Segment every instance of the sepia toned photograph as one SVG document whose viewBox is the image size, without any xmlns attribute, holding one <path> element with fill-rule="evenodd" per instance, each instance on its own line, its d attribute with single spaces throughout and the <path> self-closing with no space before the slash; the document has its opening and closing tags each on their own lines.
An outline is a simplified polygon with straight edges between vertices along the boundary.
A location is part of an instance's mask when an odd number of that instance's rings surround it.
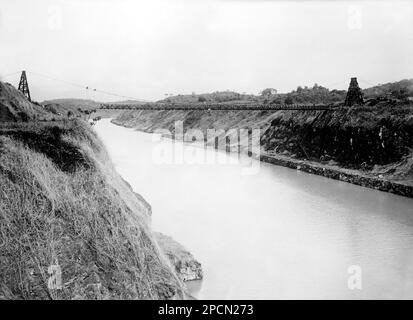
<svg viewBox="0 0 413 320">
<path fill-rule="evenodd" d="M 292 300 L 413 300 L 413 0 L 295 0 L 37 0 L 0 0 L 0 300 L 141 300 L 150 301 L 154 320 L 173 315 L 185 318 L 228 316 L 258 316 L 259 301 Z"/>
</svg>

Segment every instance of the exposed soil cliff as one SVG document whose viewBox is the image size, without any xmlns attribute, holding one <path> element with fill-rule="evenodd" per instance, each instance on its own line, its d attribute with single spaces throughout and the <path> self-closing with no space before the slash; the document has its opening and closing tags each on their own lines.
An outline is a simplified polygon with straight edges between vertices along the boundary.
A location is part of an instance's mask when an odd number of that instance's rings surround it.
<svg viewBox="0 0 413 320">
<path fill-rule="evenodd" d="M 337 164 L 342 167 L 385 174 L 389 178 L 398 178 L 408 180 L 413 179 L 412 155 L 413 141 L 413 106 L 401 106 L 379 105 L 374 107 L 363 107 L 339 108 L 334 112 L 324 111 L 302 112 L 297 111 L 287 112 L 281 112 L 271 121 L 271 125 L 264 133 L 261 139 L 262 145 L 267 151 L 287 154 L 297 158 Z"/>
</svg>

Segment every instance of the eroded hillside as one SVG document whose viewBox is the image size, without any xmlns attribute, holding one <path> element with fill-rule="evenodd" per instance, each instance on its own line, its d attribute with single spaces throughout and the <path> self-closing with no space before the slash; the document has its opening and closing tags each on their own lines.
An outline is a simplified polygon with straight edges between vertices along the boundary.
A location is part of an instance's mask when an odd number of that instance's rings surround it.
<svg viewBox="0 0 413 320">
<path fill-rule="evenodd" d="M 0 159 L 0 299 L 157 299 L 184 298 L 183 285 L 173 266 L 160 248 L 150 227 L 151 208 L 141 196 L 133 192 L 129 185 L 117 174 L 103 146 L 88 124 L 79 120 L 51 121 L 31 121 L 42 116 L 49 117 L 48 112 L 29 102 L 10 85 L 1 84 Z M 27 113 L 28 119 L 19 117 L 20 112 Z"/>
</svg>

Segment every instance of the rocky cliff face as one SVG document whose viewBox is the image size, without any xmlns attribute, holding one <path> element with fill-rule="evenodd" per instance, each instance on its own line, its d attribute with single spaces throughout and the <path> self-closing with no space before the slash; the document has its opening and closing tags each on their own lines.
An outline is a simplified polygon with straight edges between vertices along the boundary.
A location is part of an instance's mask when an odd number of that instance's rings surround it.
<svg viewBox="0 0 413 320">
<path fill-rule="evenodd" d="M 181 279 L 183 281 L 201 280 L 203 277 L 203 272 L 200 263 L 195 259 L 191 253 L 180 244 L 174 240 L 172 238 L 161 233 L 156 233 L 156 238 L 160 246 L 165 253 Z"/>
</svg>

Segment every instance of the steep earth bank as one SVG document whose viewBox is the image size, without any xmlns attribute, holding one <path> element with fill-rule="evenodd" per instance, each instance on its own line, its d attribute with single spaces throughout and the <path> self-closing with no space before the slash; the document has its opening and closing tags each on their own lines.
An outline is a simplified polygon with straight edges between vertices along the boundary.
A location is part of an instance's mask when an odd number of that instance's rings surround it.
<svg viewBox="0 0 413 320">
<path fill-rule="evenodd" d="M 206 129 L 223 129 L 227 133 L 231 129 L 249 129 L 260 128 L 261 132 L 260 144 L 261 150 L 261 160 L 377 189 L 413 197 L 413 106 L 408 104 L 398 104 L 380 103 L 374 106 L 339 107 L 333 111 L 212 111 L 205 110 L 175 111 L 168 110 L 162 111 L 125 111 L 112 121 L 116 124 L 148 132 L 153 132 L 159 129 L 167 129 L 174 134 L 176 121 L 183 121 L 184 131 L 191 129 L 199 129 L 206 133 Z M 225 139 L 225 132 L 218 139 Z"/>
<path fill-rule="evenodd" d="M 185 286 L 175 258 L 171 259 L 171 246 L 177 245 L 172 241 L 158 241 L 158 237 L 153 232 L 150 225 L 151 207 L 141 196 L 132 191 L 131 187 L 117 174 L 102 144 L 88 124 L 80 120 L 38 121 L 40 116 L 49 117 L 48 111 L 27 101 L 12 87 L 1 83 L 0 113 L 8 115 L 0 119 L 0 299 L 185 299 Z M 21 113 L 26 113 L 29 117 L 19 118 Z M 180 257 L 181 251 L 177 251 L 174 257 Z"/>
</svg>

